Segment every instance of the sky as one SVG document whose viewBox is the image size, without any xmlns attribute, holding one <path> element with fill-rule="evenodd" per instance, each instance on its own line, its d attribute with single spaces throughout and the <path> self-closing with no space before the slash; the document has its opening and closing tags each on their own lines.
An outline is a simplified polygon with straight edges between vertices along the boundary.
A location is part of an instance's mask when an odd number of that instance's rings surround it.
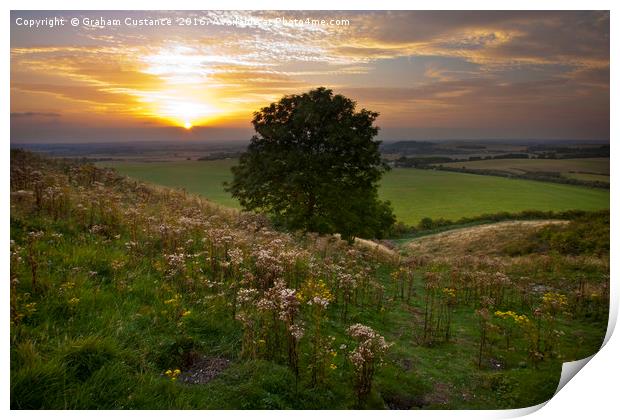
<svg viewBox="0 0 620 420">
<path fill-rule="evenodd" d="M 322 85 L 357 102 L 357 107 L 379 112 L 380 140 L 453 139 L 609 139 L 610 122 L 609 65 L 609 12 L 557 11 L 438 11 L 313 11 L 91 12 L 28 12 L 11 12 L 11 143 L 40 143 L 195 140 L 232 141 L 249 140 L 253 133 L 250 121 L 254 112 L 286 95 L 302 93 Z M 166 22 L 171 26 L 144 26 L 140 23 Z M 64 19 L 64 25 L 49 26 L 52 18 Z M 305 19 L 324 20 L 322 25 Z"/>
</svg>

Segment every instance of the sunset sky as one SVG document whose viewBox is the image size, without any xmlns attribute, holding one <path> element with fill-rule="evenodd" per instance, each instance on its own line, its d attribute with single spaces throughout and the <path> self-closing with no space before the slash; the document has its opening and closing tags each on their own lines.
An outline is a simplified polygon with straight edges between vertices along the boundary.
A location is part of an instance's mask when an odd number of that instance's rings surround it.
<svg viewBox="0 0 620 420">
<path fill-rule="evenodd" d="M 321 85 L 353 98 L 362 107 L 379 112 L 380 139 L 609 139 L 609 12 L 243 12 L 12 12 L 11 17 L 11 142 L 83 142 L 161 140 L 248 140 L 252 134 L 250 122 L 253 112 L 287 94 L 300 93 Z M 83 25 L 36 29 L 17 25 L 16 19 L 42 19 L 47 17 L 124 19 L 161 18 L 201 18 L 210 21 L 209 26 L 133 27 L 87 27 Z M 273 20 L 277 18 L 349 19 L 349 26 L 283 25 Z"/>
</svg>

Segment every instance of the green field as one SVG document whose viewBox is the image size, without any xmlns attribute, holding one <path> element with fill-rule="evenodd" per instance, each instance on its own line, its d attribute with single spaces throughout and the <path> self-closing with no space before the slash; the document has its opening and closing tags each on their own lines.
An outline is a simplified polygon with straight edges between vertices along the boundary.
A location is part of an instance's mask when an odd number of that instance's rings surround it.
<svg viewBox="0 0 620 420">
<path fill-rule="evenodd" d="M 380 191 L 382 197 L 391 201 L 398 219 L 409 224 L 417 223 L 423 217 L 456 219 L 503 211 L 516 212 L 527 210 L 560 211 L 574 209 L 592 210 L 609 208 L 609 191 L 605 190 L 526 180 L 440 171 L 409 169 L 395 169 L 385 175 Z"/>
<path fill-rule="evenodd" d="M 183 188 L 189 192 L 201 194 L 210 200 L 228 207 L 240 208 L 238 201 L 234 199 L 224 190 L 223 182 L 232 180 L 230 169 L 237 161 L 232 159 L 224 160 L 200 161 L 160 162 L 155 163 L 131 162 L 103 162 L 99 165 L 114 168 L 123 175 L 168 187 Z"/>
<path fill-rule="evenodd" d="M 408 224 L 416 224 L 422 217 L 457 219 L 502 211 L 515 212 L 526 210 L 560 211 L 574 209 L 592 210 L 609 208 L 609 191 L 605 190 L 559 184 L 497 177 L 438 171 L 398 168 L 387 173 L 383 178 L 380 190 L 381 197 L 392 202 L 398 220 Z M 233 160 L 166 162 L 161 163 L 105 162 L 100 165 L 116 168 L 121 174 L 161 185 L 184 188 L 189 192 L 198 193 L 222 205 L 239 208 L 238 203 L 224 191 L 222 183 L 231 179 L 230 167 L 237 161 Z"/>
<path fill-rule="evenodd" d="M 589 181 L 594 181 L 609 182 L 610 163 L 609 158 L 585 158 L 581 159 L 494 159 L 466 162 L 462 162 L 446 163 L 441 165 L 448 167 L 473 169 L 474 170 L 497 170 L 519 175 L 529 172 L 555 172 L 560 174 L 565 177 Z"/>
</svg>

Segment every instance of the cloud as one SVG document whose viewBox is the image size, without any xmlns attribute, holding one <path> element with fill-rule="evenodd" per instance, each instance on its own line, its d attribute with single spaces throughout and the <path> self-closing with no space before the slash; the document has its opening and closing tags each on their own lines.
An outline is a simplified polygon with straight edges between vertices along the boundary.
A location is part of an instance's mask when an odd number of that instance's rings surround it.
<svg viewBox="0 0 620 420">
<path fill-rule="evenodd" d="M 126 12 L 137 16 L 171 14 L 211 19 L 217 23 L 207 27 L 133 30 L 124 28 L 78 30 L 72 33 L 51 33 L 48 42 L 43 42 L 45 31 L 37 38 L 12 26 L 11 73 L 11 104 L 17 119 L 57 113 L 73 121 L 102 119 L 122 126 L 132 119 L 160 124 L 178 124 L 190 116 L 206 124 L 246 124 L 253 111 L 282 96 L 323 85 L 352 96 L 360 105 L 381 112 L 381 123 L 393 127 L 415 128 L 423 124 L 442 124 L 446 126 L 483 125 L 514 127 L 527 123 L 522 115 L 527 115 L 542 132 L 565 132 L 566 116 L 571 118 L 569 125 L 578 125 L 581 134 L 590 126 L 597 137 L 609 126 L 609 13 L 573 11 L 473 11 L 463 12 L 397 11 L 393 12 L 301 11 L 274 12 L 214 11 L 206 12 Z M 276 18 L 349 19 L 349 26 L 273 25 Z M 104 12 L 105 18 L 119 12 Z M 32 105 L 40 103 L 46 107 L 38 109 Z M 101 13 L 82 12 L 98 17 Z"/>
<path fill-rule="evenodd" d="M 10 117 L 13 118 L 36 118 L 40 117 L 45 118 L 57 118 L 61 117 L 61 114 L 53 112 L 11 112 Z"/>
</svg>

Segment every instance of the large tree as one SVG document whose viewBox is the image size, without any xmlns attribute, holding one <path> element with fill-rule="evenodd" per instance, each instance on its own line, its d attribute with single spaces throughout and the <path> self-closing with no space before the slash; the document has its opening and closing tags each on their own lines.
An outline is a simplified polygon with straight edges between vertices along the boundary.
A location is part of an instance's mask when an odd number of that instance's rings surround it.
<svg viewBox="0 0 620 420">
<path fill-rule="evenodd" d="M 238 165 L 232 168 L 234 178 L 227 188 L 245 209 L 269 213 L 290 229 L 300 229 L 322 233 L 339 233 L 349 241 L 354 237 L 382 237 L 395 222 L 390 203 L 378 199 L 377 186 L 382 174 L 390 168 L 382 162 L 379 150 L 380 141 L 374 140 L 379 130 L 374 124 L 378 114 L 365 109 L 355 112 L 355 101 L 321 87 L 302 94 L 287 96 L 255 113 L 252 122 L 256 132 L 246 152 L 241 155 Z"/>
</svg>

